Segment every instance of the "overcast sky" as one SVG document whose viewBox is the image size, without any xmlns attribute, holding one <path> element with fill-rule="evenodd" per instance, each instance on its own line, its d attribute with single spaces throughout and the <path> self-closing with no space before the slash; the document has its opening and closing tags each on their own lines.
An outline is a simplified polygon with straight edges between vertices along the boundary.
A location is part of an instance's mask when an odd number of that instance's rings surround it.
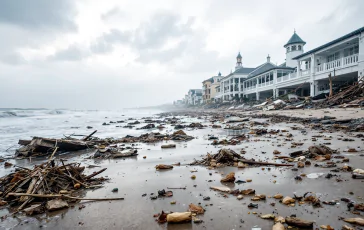
<svg viewBox="0 0 364 230">
<path fill-rule="evenodd" d="M 201 82 L 219 72 L 226 76 L 234 68 L 236 55 L 240 51 L 243 57 L 243 67 L 255 67 L 266 61 L 266 57 L 269 53 L 272 62 L 280 64 L 285 61 L 285 51 L 283 47 L 296 29 L 298 35 L 308 44 L 303 48 L 307 51 L 331 40 L 364 26 L 364 0 L 319 0 L 293 1 L 203 0 L 184 1 L 160 0 L 149 1 L 141 0 L 78 0 L 0 0 L 0 107 L 27 107 L 91 109 L 117 109 L 128 107 L 154 105 L 171 102 L 180 98 L 191 88 L 201 88 Z"/>
</svg>

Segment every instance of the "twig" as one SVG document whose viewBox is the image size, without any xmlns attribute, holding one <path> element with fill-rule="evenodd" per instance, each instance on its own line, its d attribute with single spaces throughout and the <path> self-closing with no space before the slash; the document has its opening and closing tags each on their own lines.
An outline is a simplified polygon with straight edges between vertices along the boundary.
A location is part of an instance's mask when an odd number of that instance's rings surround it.
<svg viewBox="0 0 364 230">
<path fill-rule="evenodd" d="M 9 193 L 8 196 L 28 196 L 38 198 L 59 198 L 63 199 L 65 198 L 69 199 L 84 200 L 97 200 L 101 201 L 116 200 L 124 200 L 124 198 L 86 198 L 74 197 L 66 195 L 61 194 L 49 195 L 34 194 L 22 193 Z"/>
<path fill-rule="evenodd" d="M 81 140 L 86 141 L 98 131 L 96 130 L 94 131 L 89 135 Z"/>
<path fill-rule="evenodd" d="M 87 180 L 105 171 L 107 168 L 104 168 L 100 170 L 91 174 L 91 175 L 85 177 L 85 180 Z"/>
<path fill-rule="evenodd" d="M 179 187 L 173 188 L 167 187 L 167 189 L 186 189 L 188 187 Z"/>
</svg>

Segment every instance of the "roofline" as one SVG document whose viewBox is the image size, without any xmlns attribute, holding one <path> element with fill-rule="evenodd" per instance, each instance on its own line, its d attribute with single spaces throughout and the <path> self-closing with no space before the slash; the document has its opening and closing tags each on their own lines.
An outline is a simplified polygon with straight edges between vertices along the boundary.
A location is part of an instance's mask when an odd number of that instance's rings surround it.
<svg viewBox="0 0 364 230">
<path fill-rule="evenodd" d="M 293 42 L 285 44 L 284 47 L 285 49 L 288 45 L 297 44 L 301 44 L 305 45 L 307 43 L 304 41 L 302 42 Z"/>
<path fill-rule="evenodd" d="M 334 40 L 318 47 L 307 52 L 297 56 L 292 59 L 296 60 L 307 55 L 311 54 L 335 44 L 347 39 L 355 36 L 360 34 L 360 33 L 364 32 L 364 27 L 362 27 L 360 28 Z"/>
<path fill-rule="evenodd" d="M 210 78 L 205 80 L 201 83 L 203 83 L 209 81 L 213 82 L 211 81 L 213 81 L 213 77 Z"/>
<path fill-rule="evenodd" d="M 276 66 L 274 67 L 269 69 L 261 73 L 247 78 L 246 80 L 247 80 L 260 75 L 272 70 L 277 69 L 284 69 L 293 70 L 296 68 L 290 67 L 282 67 Z"/>
</svg>

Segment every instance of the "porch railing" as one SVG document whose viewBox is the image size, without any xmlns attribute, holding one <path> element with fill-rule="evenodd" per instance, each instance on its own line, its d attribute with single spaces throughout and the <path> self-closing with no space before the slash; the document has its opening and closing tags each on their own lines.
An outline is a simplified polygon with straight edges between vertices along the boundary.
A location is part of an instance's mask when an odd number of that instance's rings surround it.
<svg viewBox="0 0 364 230">
<path fill-rule="evenodd" d="M 353 65 L 357 64 L 359 58 L 357 53 L 353 55 L 349 56 L 338 59 L 330 62 L 324 63 L 316 67 L 316 72 L 318 73 L 328 71 L 335 69 L 338 69 Z"/>
</svg>

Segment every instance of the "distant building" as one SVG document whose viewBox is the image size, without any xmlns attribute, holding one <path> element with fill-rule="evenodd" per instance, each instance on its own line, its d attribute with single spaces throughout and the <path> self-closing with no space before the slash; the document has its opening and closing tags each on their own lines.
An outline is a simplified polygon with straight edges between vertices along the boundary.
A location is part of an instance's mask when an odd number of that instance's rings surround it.
<svg viewBox="0 0 364 230">
<path fill-rule="evenodd" d="M 188 91 L 187 98 L 187 105 L 198 105 L 202 103 L 202 89 L 191 89 Z"/>
<path fill-rule="evenodd" d="M 202 89 L 203 103 L 205 103 L 205 104 L 213 102 L 215 97 L 217 93 L 217 91 L 216 87 L 219 87 L 220 85 L 220 81 L 222 77 L 220 71 L 217 76 L 214 76 L 202 82 L 203 86 Z"/>
</svg>

